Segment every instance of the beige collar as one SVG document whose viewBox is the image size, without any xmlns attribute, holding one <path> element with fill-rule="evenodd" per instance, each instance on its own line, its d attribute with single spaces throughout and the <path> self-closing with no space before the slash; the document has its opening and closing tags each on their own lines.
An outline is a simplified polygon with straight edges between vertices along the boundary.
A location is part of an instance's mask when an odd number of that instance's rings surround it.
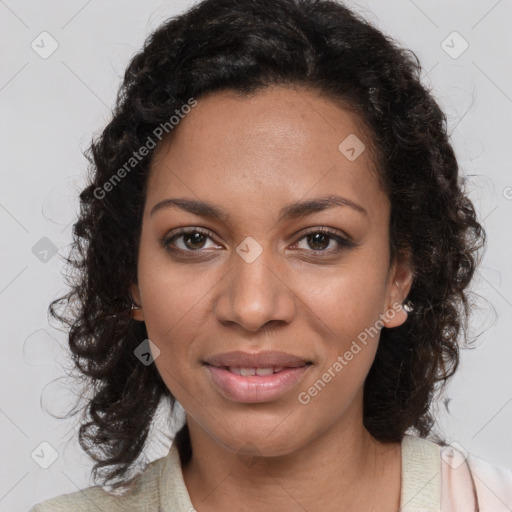
<svg viewBox="0 0 512 512">
<path fill-rule="evenodd" d="M 400 512 L 439 512 L 441 504 L 441 447 L 437 444 L 425 439 L 410 435 L 405 435 L 402 441 L 402 467 L 401 474 L 402 478 L 400 508 Z"/>
</svg>

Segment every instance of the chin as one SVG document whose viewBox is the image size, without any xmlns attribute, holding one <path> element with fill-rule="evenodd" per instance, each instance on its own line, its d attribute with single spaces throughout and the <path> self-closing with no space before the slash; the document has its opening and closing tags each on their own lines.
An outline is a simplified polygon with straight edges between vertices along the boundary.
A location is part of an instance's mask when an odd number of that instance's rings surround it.
<svg viewBox="0 0 512 512">
<path fill-rule="evenodd" d="M 241 456 L 254 457 L 262 456 L 267 457 L 273 457 L 286 455 L 298 449 L 301 440 L 296 435 L 298 428 L 293 428 L 295 435 L 288 429 L 276 427 L 280 423 L 270 422 L 263 425 L 260 423 L 247 428 L 241 427 L 234 429 L 222 429 L 221 436 L 217 439 L 227 448 Z"/>
</svg>

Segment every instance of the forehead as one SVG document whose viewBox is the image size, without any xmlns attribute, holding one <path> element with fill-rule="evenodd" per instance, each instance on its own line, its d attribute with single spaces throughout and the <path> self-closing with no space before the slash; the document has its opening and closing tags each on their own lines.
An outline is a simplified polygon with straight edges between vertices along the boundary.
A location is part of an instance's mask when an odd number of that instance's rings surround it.
<svg viewBox="0 0 512 512">
<path fill-rule="evenodd" d="M 176 126 L 168 139 L 164 139 L 157 149 L 151 167 L 148 185 L 147 203 L 156 202 L 170 195 L 184 194 L 218 203 L 224 198 L 242 197 L 252 204 L 270 205 L 280 202 L 338 192 L 368 206 L 369 210 L 385 207 L 387 199 L 378 182 L 369 148 L 371 144 L 369 132 L 356 114 L 314 91 L 279 86 L 258 91 L 252 95 L 239 95 L 233 91 L 224 91 L 210 94 L 197 100 L 197 104 Z"/>
</svg>

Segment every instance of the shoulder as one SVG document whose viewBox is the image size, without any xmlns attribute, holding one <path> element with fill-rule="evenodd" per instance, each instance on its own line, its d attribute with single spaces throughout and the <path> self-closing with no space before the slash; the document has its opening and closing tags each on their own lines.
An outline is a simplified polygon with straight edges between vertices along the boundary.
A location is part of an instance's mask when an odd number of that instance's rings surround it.
<svg viewBox="0 0 512 512">
<path fill-rule="evenodd" d="M 87 512 L 100 510 L 104 512 L 120 512 L 136 510 L 145 511 L 159 511 L 160 497 L 160 488 L 161 478 L 166 461 L 165 456 L 150 463 L 134 482 L 127 492 L 118 496 L 108 493 L 99 486 L 94 486 L 68 494 L 64 494 L 35 505 L 29 512 Z"/>
<path fill-rule="evenodd" d="M 453 512 L 466 512 L 476 510 L 480 512 L 512 512 L 512 470 L 495 464 L 469 453 L 459 444 L 454 442 L 446 447 L 432 440 L 406 434 L 402 443 L 403 451 L 403 491 L 405 503 L 420 496 L 420 500 L 432 500 L 429 496 L 437 496 L 435 506 L 439 507 L 438 498 L 440 498 L 440 510 L 449 510 Z"/>
<path fill-rule="evenodd" d="M 442 470 L 443 488 L 454 502 L 463 502 L 471 493 L 478 504 L 480 512 L 510 512 L 512 508 L 512 470 L 492 463 L 465 451 L 463 447 L 454 442 L 451 446 L 440 447 L 442 463 Z"/>
<path fill-rule="evenodd" d="M 490 462 L 474 456 L 469 456 L 468 461 L 471 471 L 479 500 L 480 507 L 482 512 L 490 511 L 497 512 L 502 510 L 509 512 L 512 508 L 512 469 L 507 468 L 490 463 Z"/>
</svg>

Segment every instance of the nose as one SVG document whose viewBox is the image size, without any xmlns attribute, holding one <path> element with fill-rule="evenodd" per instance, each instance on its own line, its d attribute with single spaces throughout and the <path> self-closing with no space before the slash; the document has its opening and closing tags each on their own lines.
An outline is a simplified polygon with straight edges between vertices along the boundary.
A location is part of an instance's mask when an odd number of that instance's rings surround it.
<svg viewBox="0 0 512 512">
<path fill-rule="evenodd" d="M 286 324 L 291 322 L 295 313 L 297 297 L 293 290 L 293 284 L 287 281 L 286 274 L 271 255 L 271 250 L 267 248 L 252 262 L 248 262 L 237 253 L 233 254 L 231 270 L 223 281 L 223 287 L 215 305 L 215 314 L 218 321 L 224 324 L 236 323 L 247 331 L 256 332 L 267 324 L 282 323 Z"/>
</svg>

